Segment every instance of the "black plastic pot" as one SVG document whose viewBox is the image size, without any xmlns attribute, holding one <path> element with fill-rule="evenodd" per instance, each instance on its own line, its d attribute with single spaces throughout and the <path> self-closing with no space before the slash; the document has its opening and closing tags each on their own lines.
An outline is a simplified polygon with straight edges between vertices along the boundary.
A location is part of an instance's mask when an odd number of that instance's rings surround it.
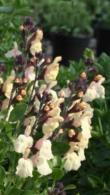
<svg viewBox="0 0 110 195">
<path fill-rule="evenodd" d="M 64 65 L 68 65 L 70 60 L 79 60 L 83 55 L 85 48 L 94 48 L 93 39 L 90 37 L 72 37 L 59 34 L 51 34 L 46 37 L 46 38 L 50 39 L 53 46 L 53 57 L 60 55 L 61 55 L 63 59 L 62 62 Z"/>
<path fill-rule="evenodd" d="M 102 28 L 97 28 L 96 31 L 97 45 L 97 53 L 98 57 L 102 52 L 108 53 L 106 54 L 110 54 L 110 29 Z"/>
</svg>

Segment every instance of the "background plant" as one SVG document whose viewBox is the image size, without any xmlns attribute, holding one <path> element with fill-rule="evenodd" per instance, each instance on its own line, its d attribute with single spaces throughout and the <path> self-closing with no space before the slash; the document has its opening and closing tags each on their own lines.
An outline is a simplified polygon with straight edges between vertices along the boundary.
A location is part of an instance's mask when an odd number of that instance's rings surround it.
<svg viewBox="0 0 110 195">
<path fill-rule="evenodd" d="M 36 5 L 36 9 L 35 9 L 38 16 L 40 22 L 44 29 L 45 30 L 48 32 L 62 33 L 67 34 L 78 36 L 79 35 L 86 35 L 91 34 L 92 30 L 91 25 L 91 20 L 92 20 L 91 16 L 88 12 L 86 8 L 84 3 L 80 1 L 56 1 L 50 0 L 52 1 L 47 1 L 43 0 L 45 1 L 41 1 L 37 4 Z M 40 20 L 41 18 L 41 22 Z"/>
<path fill-rule="evenodd" d="M 96 28 L 98 24 L 98 27 L 105 28 L 109 28 L 110 22 L 110 12 L 109 14 L 110 1 L 108 0 L 103 1 L 103 2 L 100 0 L 95 0 L 97 1 L 93 0 L 94 1 L 85 0 L 85 4 L 90 14 L 93 18 L 93 22 L 94 22 L 96 26 Z"/>
</svg>

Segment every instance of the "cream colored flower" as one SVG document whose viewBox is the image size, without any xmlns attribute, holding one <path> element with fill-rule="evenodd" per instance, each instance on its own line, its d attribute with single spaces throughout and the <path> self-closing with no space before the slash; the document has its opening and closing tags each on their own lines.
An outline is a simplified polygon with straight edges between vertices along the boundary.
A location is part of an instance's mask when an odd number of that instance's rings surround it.
<svg viewBox="0 0 110 195">
<path fill-rule="evenodd" d="M 52 118 L 48 119 L 43 125 L 42 130 L 45 136 L 46 135 L 51 135 L 55 129 L 59 127 L 59 123 L 56 119 Z"/>
<path fill-rule="evenodd" d="M 98 98 L 103 98 L 101 99 L 105 98 L 105 89 L 102 85 L 102 83 L 104 80 L 96 82 L 95 81 L 91 82 L 91 83 L 86 92 L 83 98 L 84 101 L 89 102 L 90 102 Z"/>
<path fill-rule="evenodd" d="M 69 143 L 70 147 L 70 148 L 68 152 L 70 151 L 71 152 L 78 151 L 79 149 L 79 142 L 71 142 Z"/>
<path fill-rule="evenodd" d="M 52 145 L 51 147 L 51 141 L 49 140 L 43 140 L 42 145 L 39 152 L 39 156 L 42 157 L 47 160 L 53 159 L 52 148 L 51 150 Z"/>
<path fill-rule="evenodd" d="M 50 168 L 47 160 L 41 156 L 39 156 L 36 162 L 37 171 L 42 175 L 44 176 L 48 175 L 52 173 L 52 169 Z"/>
<path fill-rule="evenodd" d="M 60 62 L 62 58 L 60 57 L 56 57 L 53 62 L 53 63 L 47 66 L 45 73 L 44 78 L 46 82 L 46 83 L 50 83 L 56 80 L 59 70 L 59 62 Z"/>
<path fill-rule="evenodd" d="M 61 97 L 66 97 L 64 98 L 70 97 L 71 93 L 71 90 L 68 88 L 63 88 L 59 91 L 58 95 Z"/>
<path fill-rule="evenodd" d="M 28 126 L 28 125 L 32 127 L 33 127 L 34 124 L 36 120 L 36 117 L 34 116 L 29 116 L 31 117 L 27 117 L 24 121 L 24 126 Z"/>
<path fill-rule="evenodd" d="M 93 117 L 93 110 L 89 104 L 87 103 L 85 103 L 85 106 L 83 110 L 82 111 L 70 113 L 68 116 L 69 118 L 69 120 L 73 120 L 73 123 L 72 124 L 76 127 L 81 127 L 83 131 L 84 130 L 88 131 L 86 130 L 90 131 L 91 129 L 91 124 L 90 126 L 91 122 L 91 118 Z"/>
<path fill-rule="evenodd" d="M 4 83 L 3 86 L 2 90 L 3 90 L 4 93 L 7 98 L 10 98 L 13 87 L 13 82 L 15 78 L 15 72 L 13 71 L 12 70 L 11 74 Z"/>
<path fill-rule="evenodd" d="M 14 57 L 14 59 L 17 55 L 18 56 L 22 54 L 22 52 L 18 50 L 18 46 L 16 42 L 14 42 L 14 48 L 6 53 L 5 56 L 8 58 Z"/>
<path fill-rule="evenodd" d="M 40 102 L 38 98 L 36 97 L 35 96 L 34 107 L 35 112 L 38 112 L 40 107 Z"/>
<path fill-rule="evenodd" d="M 33 144 L 33 138 L 31 136 L 27 136 L 22 134 L 21 133 L 15 141 L 14 139 L 14 148 L 17 153 L 23 153 L 24 154 L 27 148 L 31 148 Z"/>
<path fill-rule="evenodd" d="M 10 98 L 13 87 L 13 83 L 8 81 L 4 83 L 3 90 L 4 93 L 7 98 Z"/>
<path fill-rule="evenodd" d="M 72 123 L 75 127 L 79 127 L 81 125 L 81 121 L 82 111 L 78 112 L 72 113 L 71 112 L 68 116 L 70 120 L 73 120 L 73 123 Z"/>
<path fill-rule="evenodd" d="M 40 41 L 43 39 L 43 31 L 41 29 L 37 29 L 36 34 L 36 39 Z"/>
<path fill-rule="evenodd" d="M 89 138 L 87 138 L 81 133 L 83 132 L 79 133 L 79 134 L 77 138 L 79 141 L 78 146 L 79 144 L 79 148 L 85 149 L 86 148 L 87 150 L 89 142 Z"/>
<path fill-rule="evenodd" d="M 64 166 L 65 170 L 68 171 L 75 170 L 76 171 L 80 168 L 81 164 L 81 162 L 79 156 L 74 152 L 68 152 L 64 158 L 65 161 Z"/>
<path fill-rule="evenodd" d="M 0 85 L 3 84 L 3 79 L 4 78 L 0 77 Z"/>
<path fill-rule="evenodd" d="M 17 175 L 23 178 L 32 177 L 34 176 L 32 175 L 33 169 L 33 165 L 31 160 L 29 159 L 20 158 L 18 162 L 18 164 L 16 170 L 16 175 Z"/>
<path fill-rule="evenodd" d="M 52 96 L 51 99 L 52 97 L 51 101 L 54 102 L 58 100 L 58 97 L 56 91 L 55 91 L 51 89 L 50 89 L 46 91 L 49 93 L 47 94 L 49 94 Z"/>
<path fill-rule="evenodd" d="M 81 122 L 82 134 L 86 137 L 84 138 L 89 138 L 87 139 L 91 138 L 91 130 L 92 128 L 90 124 L 90 119 L 89 121 L 88 117 L 86 117 L 82 119 Z"/>
<path fill-rule="evenodd" d="M 84 135 L 82 138 L 80 134 L 80 140 L 78 136 L 78 142 L 70 142 L 70 148 L 68 152 L 77 152 L 78 156 L 79 156 L 81 161 L 85 159 L 84 151 L 85 147 L 86 149 L 88 145 L 88 140 L 90 139 L 86 139 L 87 142 L 85 142 L 85 140 Z"/>
<path fill-rule="evenodd" d="M 39 93 L 42 98 L 44 91 L 46 91 L 47 87 L 47 85 L 46 84 L 42 84 L 39 89 Z"/>
<path fill-rule="evenodd" d="M 78 154 L 80 161 L 84 161 L 85 159 L 84 149 L 80 148 L 78 152 Z"/>
<path fill-rule="evenodd" d="M 56 117 L 60 115 L 61 111 L 62 110 L 58 107 L 53 108 L 55 109 L 50 110 L 47 114 L 48 116 L 52 117 Z"/>
<path fill-rule="evenodd" d="M 91 107 L 87 102 L 83 112 L 82 119 L 84 117 L 88 117 L 90 120 L 93 116 L 93 113 L 94 109 L 92 108 Z"/>
<path fill-rule="evenodd" d="M 33 40 L 32 43 L 38 41 L 42 41 L 43 37 L 43 31 L 40 29 L 36 29 L 38 30 L 34 33 L 32 33 L 29 37 L 28 35 L 27 42 L 28 42 L 32 39 Z M 34 41 L 33 39 L 34 37 Z"/>
<path fill-rule="evenodd" d="M 32 129 L 32 128 L 29 124 L 28 127 L 27 125 L 24 133 L 26 136 L 30 136 Z"/>
<path fill-rule="evenodd" d="M 31 67 L 26 68 L 25 72 L 25 76 L 28 81 L 34 81 L 35 79 L 35 70 L 34 66 L 29 66 Z"/>
<path fill-rule="evenodd" d="M 35 56 L 37 52 L 38 53 L 42 52 L 42 43 L 39 41 L 35 41 L 33 42 L 32 43 L 32 44 L 30 48 L 30 51 L 33 56 Z"/>
</svg>

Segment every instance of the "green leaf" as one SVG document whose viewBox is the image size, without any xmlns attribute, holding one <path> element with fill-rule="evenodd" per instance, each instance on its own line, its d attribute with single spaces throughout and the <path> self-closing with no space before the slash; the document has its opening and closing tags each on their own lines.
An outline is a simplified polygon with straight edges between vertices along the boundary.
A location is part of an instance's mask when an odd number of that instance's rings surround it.
<svg viewBox="0 0 110 195">
<path fill-rule="evenodd" d="M 67 152 L 69 148 L 69 144 L 68 144 L 64 142 L 62 142 L 54 141 L 52 144 L 52 150 L 54 155 L 60 155 L 60 156 Z"/>
<path fill-rule="evenodd" d="M 0 182 L 1 186 L 4 182 L 5 176 L 5 170 L 1 165 L 0 167 L 0 179 L 1 177 Z"/>
<path fill-rule="evenodd" d="M 73 184 L 71 184 L 67 186 L 64 188 L 65 191 L 70 190 L 76 189 L 76 186 Z"/>
<path fill-rule="evenodd" d="M 94 54 L 93 50 L 92 50 L 88 48 L 84 51 L 84 57 L 86 58 L 90 58 L 94 60 Z"/>
<path fill-rule="evenodd" d="M 19 105 L 18 103 L 12 112 L 11 111 L 10 120 L 13 121 L 17 121 L 22 119 L 26 110 L 27 105 L 24 103 L 19 103 Z"/>
<path fill-rule="evenodd" d="M 13 7 L 4 6 L 0 6 L 0 13 L 11 13 L 13 11 Z"/>
<path fill-rule="evenodd" d="M 52 175 L 53 180 L 56 180 L 54 181 L 59 180 L 64 176 L 64 172 L 63 169 L 59 168 L 54 168 Z"/>
<path fill-rule="evenodd" d="M 103 185 L 103 182 L 100 177 L 96 176 L 91 175 L 93 176 L 88 176 L 88 180 L 92 187 L 95 188 L 99 186 Z"/>
<path fill-rule="evenodd" d="M 31 190 L 24 190 L 18 189 L 14 187 L 10 187 L 12 188 L 8 191 L 6 191 L 5 195 L 13 195 L 11 194 L 16 195 L 37 195 L 36 192 L 35 192 Z"/>
</svg>

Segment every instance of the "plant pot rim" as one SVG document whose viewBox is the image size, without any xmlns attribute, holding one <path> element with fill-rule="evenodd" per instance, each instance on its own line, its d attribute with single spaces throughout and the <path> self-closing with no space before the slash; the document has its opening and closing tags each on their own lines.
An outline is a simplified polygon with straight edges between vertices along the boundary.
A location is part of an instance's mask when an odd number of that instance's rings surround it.
<svg viewBox="0 0 110 195">
<path fill-rule="evenodd" d="M 77 35 L 79 36 L 75 35 L 65 34 L 57 32 L 47 32 L 48 35 L 53 36 L 60 36 L 68 38 L 82 39 L 88 39 L 93 38 L 93 35 L 89 34 L 91 35 Z"/>
<path fill-rule="evenodd" d="M 104 25 L 106 24 L 99 22 L 101 23 L 97 23 L 95 27 L 95 29 L 108 30 L 109 32 L 110 28 L 108 25 Z"/>
</svg>

